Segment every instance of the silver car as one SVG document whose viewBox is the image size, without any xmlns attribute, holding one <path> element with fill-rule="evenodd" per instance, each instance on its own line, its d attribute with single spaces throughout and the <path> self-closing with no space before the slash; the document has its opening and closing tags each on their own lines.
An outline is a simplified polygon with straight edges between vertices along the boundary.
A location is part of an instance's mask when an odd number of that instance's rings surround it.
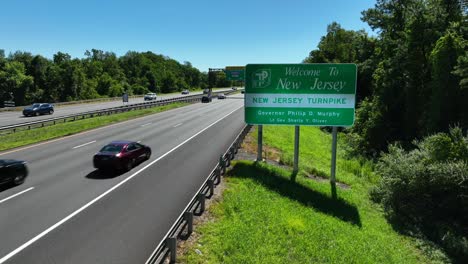
<svg viewBox="0 0 468 264">
<path fill-rule="evenodd" d="M 144 100 L 146 101 L 149 100 L 147 101 L 156 100 L 157 98 L 157 97 L 156 93 L 148 93 L 144 96 Z"/>
</svg>

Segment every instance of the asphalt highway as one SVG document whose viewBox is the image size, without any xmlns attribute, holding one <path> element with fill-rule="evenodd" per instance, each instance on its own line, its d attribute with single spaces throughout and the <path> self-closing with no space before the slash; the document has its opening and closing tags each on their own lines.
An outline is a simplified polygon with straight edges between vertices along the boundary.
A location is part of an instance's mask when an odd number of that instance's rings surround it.
<svg viewBox="0 0 468 264">
<path fill-rule="evenodd" d="M 54 114 L 50 115 L 43 115 L 31 117 L 27 117 L 23 116 L 22 111 L 6 111 L 0 112 L 0 127 L 5 126 L 17 124 L 27 122 L 43 120 L 55 117 L 63 116 L 96 110 L 120 106 L 124 105 L 121 99 L 114 101 L 106 101 L 89 103 L 81 104 L 75 104 L 58 106 L 54 107 Z M 182 97 L 188 95 L 174 94 L 170 94 L 166 95 L 158 95 L 158 96 L 156 101 L 172 98 Z M 125 104 L 130 104 L 143 103 L 144 101 L 143 97 L 138 98 L 129 98 L 129 102 Z M 190 95 L 200 94 L 203 92 L 191 92 Z"/>
<path fill-rule="evenodd" d="M 222 100 L 215 100 L 207 104 L 198 103 L 181 108 L 112 125 L 75 135 L 7 152 L 0 153 L 0 159 L 21 159 L 27 161 L 31 173 L 23 185 L 0 190 L 0 263 L 144 263 L 217 163 L 220 154 L 226 151 L 229 145 L 244 126 L 243 100 L 238 95 Z M 120 175 L 106 175 L 95 170 L 92 165 L 92 156 L 106 143 L 120 139 L 136 140 L 152 147 L 152 157 L 130 171 Z"/>
</svg>

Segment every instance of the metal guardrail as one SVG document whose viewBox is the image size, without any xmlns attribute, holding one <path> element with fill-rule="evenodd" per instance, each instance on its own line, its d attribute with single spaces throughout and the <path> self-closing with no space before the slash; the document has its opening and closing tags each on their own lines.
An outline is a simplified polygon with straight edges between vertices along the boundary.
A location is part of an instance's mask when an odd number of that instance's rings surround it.
<svg viewBox="0 0 468 264">
<path fill-rule="evenodd" d="M 122 96 L 117 96 L 119 97 L 112 97 L 98 98 L 66 102 L 53 102 L 52 104 L 55 106 L 62 106 L 80 104 L 94 103 L 98 102 L 115 101 L 122 101 Z M 3 109 L 0 105 L 0 112 L 19 111 L 28 105 L 22 106 L 10 106 L 4 105 Z M 144 94 L 140 95 L 131 95 L 128 97 L 134 99 L 137 98 L 143 98 Z M 219 90 L 213 91 L 214 92 L 225 92 L 229 90 L 224 90 L 227 88 L 225 88 L 215 88 Z"/>
<path fill-rule="evenodd" d="M 94 103 L 98 102 L 117 101 L 122 101 L 122 96 L 118 96 L 120 97 L 110 97 L 100 98 L 81 100 L 78 101 L 62 102 L 51 103 L 55 106 L 62 106 L 80 104 Z M 20 111 L 24 108 L 28 106 L 29 105 L 25 105 L 17 106 L 16 105 L 10 106 L 4 104 L 4 108 L 0 107 L 0 112 Z M 133 99 L 138 98 L 142 98 L 145 96 L 143 95 L 132 95 L 128 97 Z"/>
<path fill-rule="evenodd" d="M 230 166 L 231 161 L 237 153 L 245 137 L 252 127 L 251 125 L 246 125 L 241 132 L 223 155 L 221 155 L 218 163 L 196 193 L 165 236 L 158 245 L 146 262 L 146 264 L 164 263 L 169 259 L 169 263 L 176 263 L 177 238 L 185 240 L 189 238 L 193 230 L 193 217 L 202 215 L 205 209 L 205 199 L 209 199 L 213 196 L 215 186 L 221 182 L 221 175 L 225 175 L 226 168 Z"/>
<path fill-rule="evenodd" d="M 84 112 L 70 115 L 66 115 L 48 119 L 22 123 L 0 127 L 0 134 L 5 134 L 9 131 L 13 133 L 22 130 L 29 130 L 35 128 L 45 127 L 47 125 L 54 125 L 58 123 L 64 123 L 68 121 L 73 121 L 81 119 L 90 118 L 98 116 L 107 115 L 130 111 L 165 105 L 172 103 L 181 102 L 193 102 L 200 101 L 204 94 L 198 94 L 196 95 L 192 95 L 181 97 L 141 103 L 127 105 L 103 109 Z M 224 92 L 214 92 L 213 94 L 221 93 L 230 94 L 237 91 L 228 91 Z"/>
</svg>

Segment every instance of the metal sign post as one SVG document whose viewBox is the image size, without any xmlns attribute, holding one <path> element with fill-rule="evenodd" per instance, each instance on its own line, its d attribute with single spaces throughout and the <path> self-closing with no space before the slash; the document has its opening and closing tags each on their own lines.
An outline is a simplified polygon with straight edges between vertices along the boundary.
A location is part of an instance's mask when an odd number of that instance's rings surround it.
<svg viewBox="0 0 468 264">
<path fill-rule="evenodd" d="M 262 152 L 263 134 L 263 127 L 262 125 L 258 125 L 258 142 L 257 157 L 257 161 L 262 161 Z"/>
<path fill-rule="evenodd" d="M 299 154 L 299 146 L 300 130 L 300 126 L 295 126 L 295 136 L 294 153 L 294 160 L 293 173 L 297 173 L 298 172 Z"/>
<path fill-rule="evenodd" d="M 224 72 L 224 69 L 220 68 L 209 68 L 208 77 L 208 87 L 209 91 L 208 92 L 208 96 L 211 97 L 212 92 L 212 88 L 215 86 L 218 72 Z"/>
<path fill-rule="evenodd" d="M 332 198 L 336 199 L 337 195 L 336 190 L 336 174 L 335 176 L 336 170 L 336 159 L 337 139 L 337 127 L 333 127 L 332 132 L 332 150 L 331 161 L 331 176 L 330 180 L 332 193 Z"/>
<path fill-rule="evenodd" d="M 336 158 L 337 140 L 337 127 L 333 127 L 332 132 L 332 138 L 331 163 L 331 183 L 334 184 L 336 183 L 336 175 L 335 177 L 336 169 Z"/>
</svg>

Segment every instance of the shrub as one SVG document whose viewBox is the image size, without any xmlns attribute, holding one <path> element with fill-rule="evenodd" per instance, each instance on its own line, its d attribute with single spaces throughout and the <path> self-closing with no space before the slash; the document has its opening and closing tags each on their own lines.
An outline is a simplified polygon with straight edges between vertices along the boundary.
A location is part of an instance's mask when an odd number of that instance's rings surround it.
<svg viewBox="0 0 468 264">
<path fill-rule="evenodd" d="M 390 145 L 388 153 L 382 155 L 376 167 L 377 171 L 382 177 L 380 182 L 371 192 L 371 197 L 382 204 L 387 214 L 391 219 L 396 220 L 400 223 L 404 223 L 405 227 L 413 226 L 437 243 L 441 244 L 455 259 L 468 257 L 468 245 L 467 241 L 468 231 L 468 138 L 463 136 L 461 129 L 457 128 L 451 128 L 449 134 L 441 133 L 430 136 L 419 142 L 414 142 L 416 148 L 408 152 L 398 145 Z"/>
</svg>

